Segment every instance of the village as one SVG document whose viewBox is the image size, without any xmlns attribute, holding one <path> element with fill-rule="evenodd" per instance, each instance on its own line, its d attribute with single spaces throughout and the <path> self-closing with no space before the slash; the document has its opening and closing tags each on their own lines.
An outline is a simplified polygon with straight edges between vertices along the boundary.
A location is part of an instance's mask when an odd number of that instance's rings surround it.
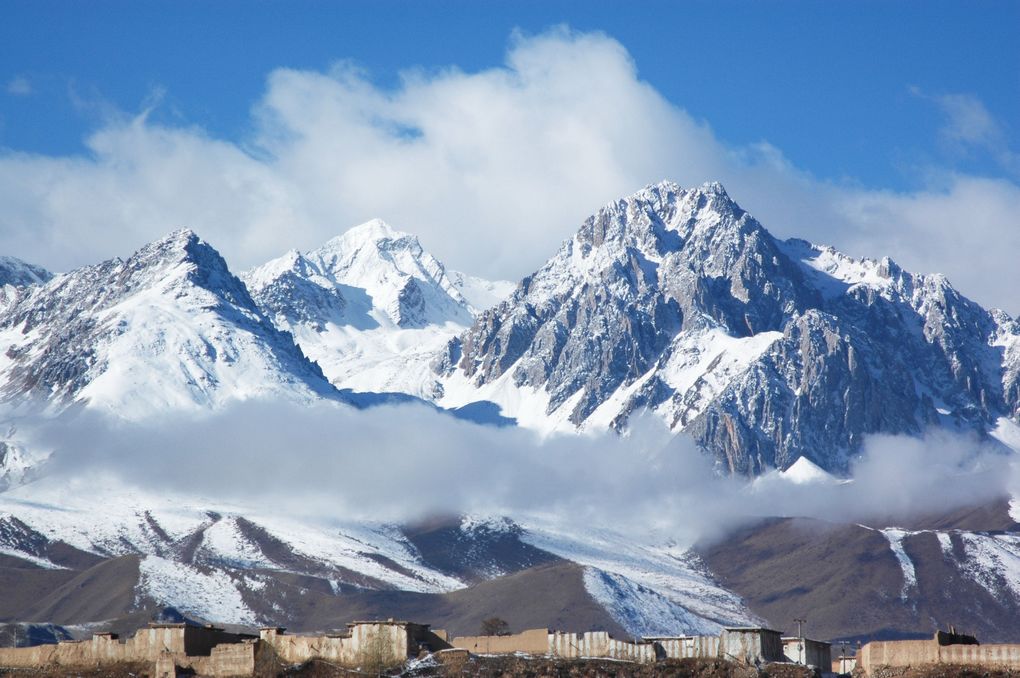
<svg viewBox="0 0 1020 678">
<path fill-rule="evenodd" d="M 578 633 L 536 628 L 516 633 L 453 637 L 426 624 L 388 619 L 350 622 L 344 631 L 321 634 L 289 634 L 280 627 L 263 627 L 258 634 L 230 632 L 216 626 L 185 623 L 151 623 L 124 639 L 113 633 L 96 633 L 86 640 L 67 640 L 28 647 L 0 648 L 0 675 L 16 671 L 62 671 L 66 675 L 96 669 L 114 670 L 119 666 L 146 666 L 150 678 L 174 678 L 185 675 L 219 678 L 277 675 L 273 667 L 302 665 L 318 661 L 338 669 L 337 674 L 395 675 L 413 665 L 437 670 L 414 675 L 443 675 L 442 666 L 461 666 L 468 657 L 497 657 L 538 658 L 566 662 L 597 659 L 643 666 L 674 660 L 714 660 L 753 670 L 784 665 L 804 668 L 805 674 L 766 673 L 761 675 L 855 676 L 869 678 L 884 675 L 881 670 L 934 667 L 968 667 L 987 670 L 1020 670 L 1020 644 L 980 645 L 975 637 L 939 630 L 929 639 L 867 642 L 849 657 L 844 650 L 834 657 L 831 643 L 760 627 L 722 629 L 718 635 L 679 635 L 620 640 L 601 630 Z"/>
</svg>

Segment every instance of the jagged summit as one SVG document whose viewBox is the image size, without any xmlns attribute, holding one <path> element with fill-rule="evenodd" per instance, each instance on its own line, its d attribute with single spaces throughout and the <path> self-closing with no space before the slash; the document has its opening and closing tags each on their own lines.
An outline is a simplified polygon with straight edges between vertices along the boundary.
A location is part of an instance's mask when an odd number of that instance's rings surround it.
<svg viewBox="0 0 1020 678">
<path fill-rule="evenodd" d="M 508 299 L 479 316 L 472 328 L 451 344 L 438 368 L 443 375 L 444 405 L 453 407 L 470 399 L 489 399 L 502 406 L 504 415 L 541 429 L 624 427 L 634 411 L 653 410 L 674 430 L 688 432 L 731 472 L 759 473 L 771 467 L 787 468 L 801 457 L 829 471 L 842 472 L 868 433 L 918 433 L 932 425 L 1013 438 L 1020 394 L 1020 342 L 1015 323 L 988 312 L 956 292 L 943 276 L 910 274 L 889 259 L 858 259 L 799 240 L 780 241 L 733 201 L 717 182 L 690 189 L 665 180 L 611 203 L 594 213 L 545 265 L 525 279 Z"/>
<path fill-rule="evenodd" d="M 222 387 L 241 371 L 219 372 L 228 357 L 246 355 L 234 343 L 238 328 L 274 357 L 255 361 L 277 382 L 292 379 L 330 397 L 316 363 L 335 385 L 360 391 L 407 393 L 453 409 L 487 401 L 521 424 L 544 430 L 626 428 L 633 413 L 650 409 L 673 430 L 688 432 L 730 472 L 753 473 L 790 467 L 801 456 L 829 472 L 841 472 L 870 433 L 918 433 L 934 425 L 1020 442 L 1020 325 L 1004 313 L 986 311 L 954 290 L 944 276 L 911 274 L 889 259 L 860 259 L 801 240 L 777 240 L 714 181 L 691 189 L 664 180 L 606 205 L 586 220 L 545 265 L 512 288 L 449 271 L 412 236 L 373 219 L 306 253 L 292 251 L 246 274 L 242 285 L 213 247 L 186 228 L 148 244 L 123 262 L 115 259 L 8 293 L 0 307 L 5 398 L 34 391 L 59 400 L 121 401 L 116 389 L 141 394 L 146 362 L 169 371 L 151 384 L 187 382 L 179 402 L 217 404 L 221 393 L 259 393 L 252 383 Z M 232 337 L 225 346 L 202 343 L 209 333 Z M 174 351 L 186 357 L 183 368 L 172 361 Z"/>
</svg>

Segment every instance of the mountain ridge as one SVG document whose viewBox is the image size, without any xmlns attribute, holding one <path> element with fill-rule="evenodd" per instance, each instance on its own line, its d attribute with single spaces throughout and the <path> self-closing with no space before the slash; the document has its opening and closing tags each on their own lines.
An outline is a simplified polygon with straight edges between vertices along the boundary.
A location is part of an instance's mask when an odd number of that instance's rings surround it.
<svg viewBox="0 0 1020 678">
<path fill-rule="evenodd" d="M 222 256 L 190 230 L 181 229 L 143 247 L 126 260 L 114 259 L 58 276 L 44 284 L 34 286 L 0 315 L 0 347 L 9 359 L 0 367 L 3 383 L 0 394 L 7 401 L 43 400 L 48 407 L 59 410 L 75 402 L 86 402 L 128 418 L 146 418 L 166 408 L 214 408 L 227 401 L 276 394 L 299 399 L 338 398 L 315 365 L 304 358 L 289 336 L 276 329 L 254 304 L 245 286 L 231 274 Z"/>
<path fill-rule="evenodd" d="M 830 471 L 844 473 L 867 435 L 874 433 L 918 434 L 930 425 L 970 431 L 986 437 L 1017 425 L 1017 325 L 1003 311 L 986 311 L 957 292 L 942 275 L 911 275 L 890 260 L 857 260 L 801 240 L 779 241 L 714 183 L 690 190 L 664 181 L 600 209 L 537 272 L 525 278 L 508 299 L 480 315 L 470 330 L 451 342 L 438 365 L 445 393 L 439 402 L 449 407 L 481 393 L 507 409 L 503 413 L 541 428 L 625 427 L 631 414 L 643 409 L 655 410 L 673 431 L 686 431 L 729 472 L 755 475 L 769 468 L 784 468 L 803 455 Z"/>
</svg>

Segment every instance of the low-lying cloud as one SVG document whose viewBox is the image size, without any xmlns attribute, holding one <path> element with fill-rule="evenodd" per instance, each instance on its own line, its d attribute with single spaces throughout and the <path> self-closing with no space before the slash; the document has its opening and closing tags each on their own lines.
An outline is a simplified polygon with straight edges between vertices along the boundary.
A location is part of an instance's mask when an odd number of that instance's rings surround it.
<svg viewBox="0 0 1020 678">
<path fill-rule="evenodd" d="M 719 475 L 711 460 L 684 436 L 673 436 L 652 416 L 635 422 L 629 434 L 540 436 L 522 428 L 493 428 L 459 420 L 419 405 L 384 406 L 361 412 L 328 404 L 302 405 L 250 401 L 198 419 L 180 414 L 145 423 L 129 423 L 86 411 L 59 423 L 22 424 L 18 435 L 32 447 L 54 451 L 41 482 L 57 487 L 94 485 L 98 489 L 110 481 L 216 505 L 271 506 L 294 516 L 405 523 L 438 514 L 504 515 L 516 518 L 550 516 L 560 523 L 602 526 L 689 543 L 716 535 L 751 518 L 769 516 L 806 516 L 832 521 L 894 521 L 999 499 L 1018 487 L 1014 457 L 965 437 L 936 432 L 922 439 L 884 436 L 871 437 L 853 469 L 853 481 L 797 482 L 777 472 L 752 480 Z"/>
<path fill-rule="evenodd" d="M 601 33 L 576 33 L 562 27 L 537 36 L 513 36 L 503 65 L 475 72 L 407 70 L 396 87 L 382 89 L 352 64 L 340 62 L 327 73 L 280 69 L 268 74 L 265 96 L 253 106 L 253 133 L 240 144 L 215 138 L 199 127 L 156 125 L 145 112 L 137 116 L 116 115 L 87 139 L 87 156 L 55 157 L 13 152 L 0 152 L 0 251 L 60 270 L 123 254 L 180 226 L 190 226 L 218 248 L 240 270 L 295 248 L 311 249 L 355 224 L 377 216 L 422 238 L 424 245 L 450 266 L 483 276 L 519 279 L 536 269 L 599 206 L 665 177 L 689 186 L 720 179 L 733 197 L 778 235 L 804 237 L 840 247 L 856 255 L 891 256 L 911 270 L 944 272 L 966 295 L 1016 313 L 1020 270 L 1013 259 L 1020 248 L 1020 188 L 1014 179 L 971 176 L 936 167 L 923 168 L 924 188 L 904 193 L 819 180 L 792 164 L 769 142 L 733 147 L 716 138 L 708 122 L 697 120 L 638 76 L 638 66 L 620 43 Z M 1001 128 L 975 100 L 941 95 L 932 101 L 951 116 L 950 131 L 973 152 L 1011 154 Z"/>
</svg>

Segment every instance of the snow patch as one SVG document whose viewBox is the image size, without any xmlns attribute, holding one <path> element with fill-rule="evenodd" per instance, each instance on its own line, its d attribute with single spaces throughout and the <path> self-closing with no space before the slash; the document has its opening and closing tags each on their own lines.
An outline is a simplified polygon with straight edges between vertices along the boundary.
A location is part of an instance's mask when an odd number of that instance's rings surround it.
<svg viewBox="0 0 1020 678">
<path fill-rule="evenodd" d="M 1005 417 L 999 417 L 993 429 L 988 434 L 1016 452 L 1020 452 L 1020 426 L 1011 420 Z"/>
<path fill-rule="evenodd" d="M 1020 535 L 1009 534 L 960 533 L 967 559 L 962 568 L 992 595 L 1000 600 L 1020 598 Z"/>
<path fill-rule="evenodd" d="M 627 632 L 637 637 L 646 636 L 686 634 L 697 635 L 713 635 L 720 632 L 722 625 L 696 615 L 660 594 L 621 575 L 607 572 L 591 567 L 585 567 L 583 577 L 585 589 Z"/>
<path fill-rule="evenodd" d="M 698 557 L 685 546 L 667 543 L 645 543 L 630 535 L 593 527 L 565 526 L 562 521 L 535 518 L 518 522 L 524 530 L 521 539 L 526 543 L 578 564 L 616 576 L 652 591 L 703 620 L 729 626 L 759 625 L 765 623 L 749 612 L 741 599 L 714 581 Z"/>
<path fill-rule="evenodd" d="M 952 559 L 954 555 L 953 550 L 953 546 L 950 532 L 935 532 L 943 555 L 946 559 Z"/>
<path fill-rule="evenodd" d="M 206 620 L 223 623 L 254 625 L 260 621 L 245 604 L 234 580 L 226 574 L 215 570 L 204 572 L 193 566 L 150 555 L 141 559 L 138 592 L 151 598 L 161 604 L 170 605 Z"/>
<path fill-rule="evenodd" d="M 917 583 L 915 566 L 903 547 L 903 540 L 912 533 L 901 529 L 893 528 L 887 528 L 880 531 L 888 541 L 891 549 L 900 564 L 904 581 L 901 593 L 901 599 L 905 601 L 908 599 L 908 594 L 911 589 L 916 589 Z"/>
<path fill-rule="evenodd" d="M 832 484 L 840 482 L 840 481 L 813 462 L 802 455 L 787 469 L 780 472 L 780 476 L 786 480 L 798 485 L 815 483 Z"/>
</svg>

